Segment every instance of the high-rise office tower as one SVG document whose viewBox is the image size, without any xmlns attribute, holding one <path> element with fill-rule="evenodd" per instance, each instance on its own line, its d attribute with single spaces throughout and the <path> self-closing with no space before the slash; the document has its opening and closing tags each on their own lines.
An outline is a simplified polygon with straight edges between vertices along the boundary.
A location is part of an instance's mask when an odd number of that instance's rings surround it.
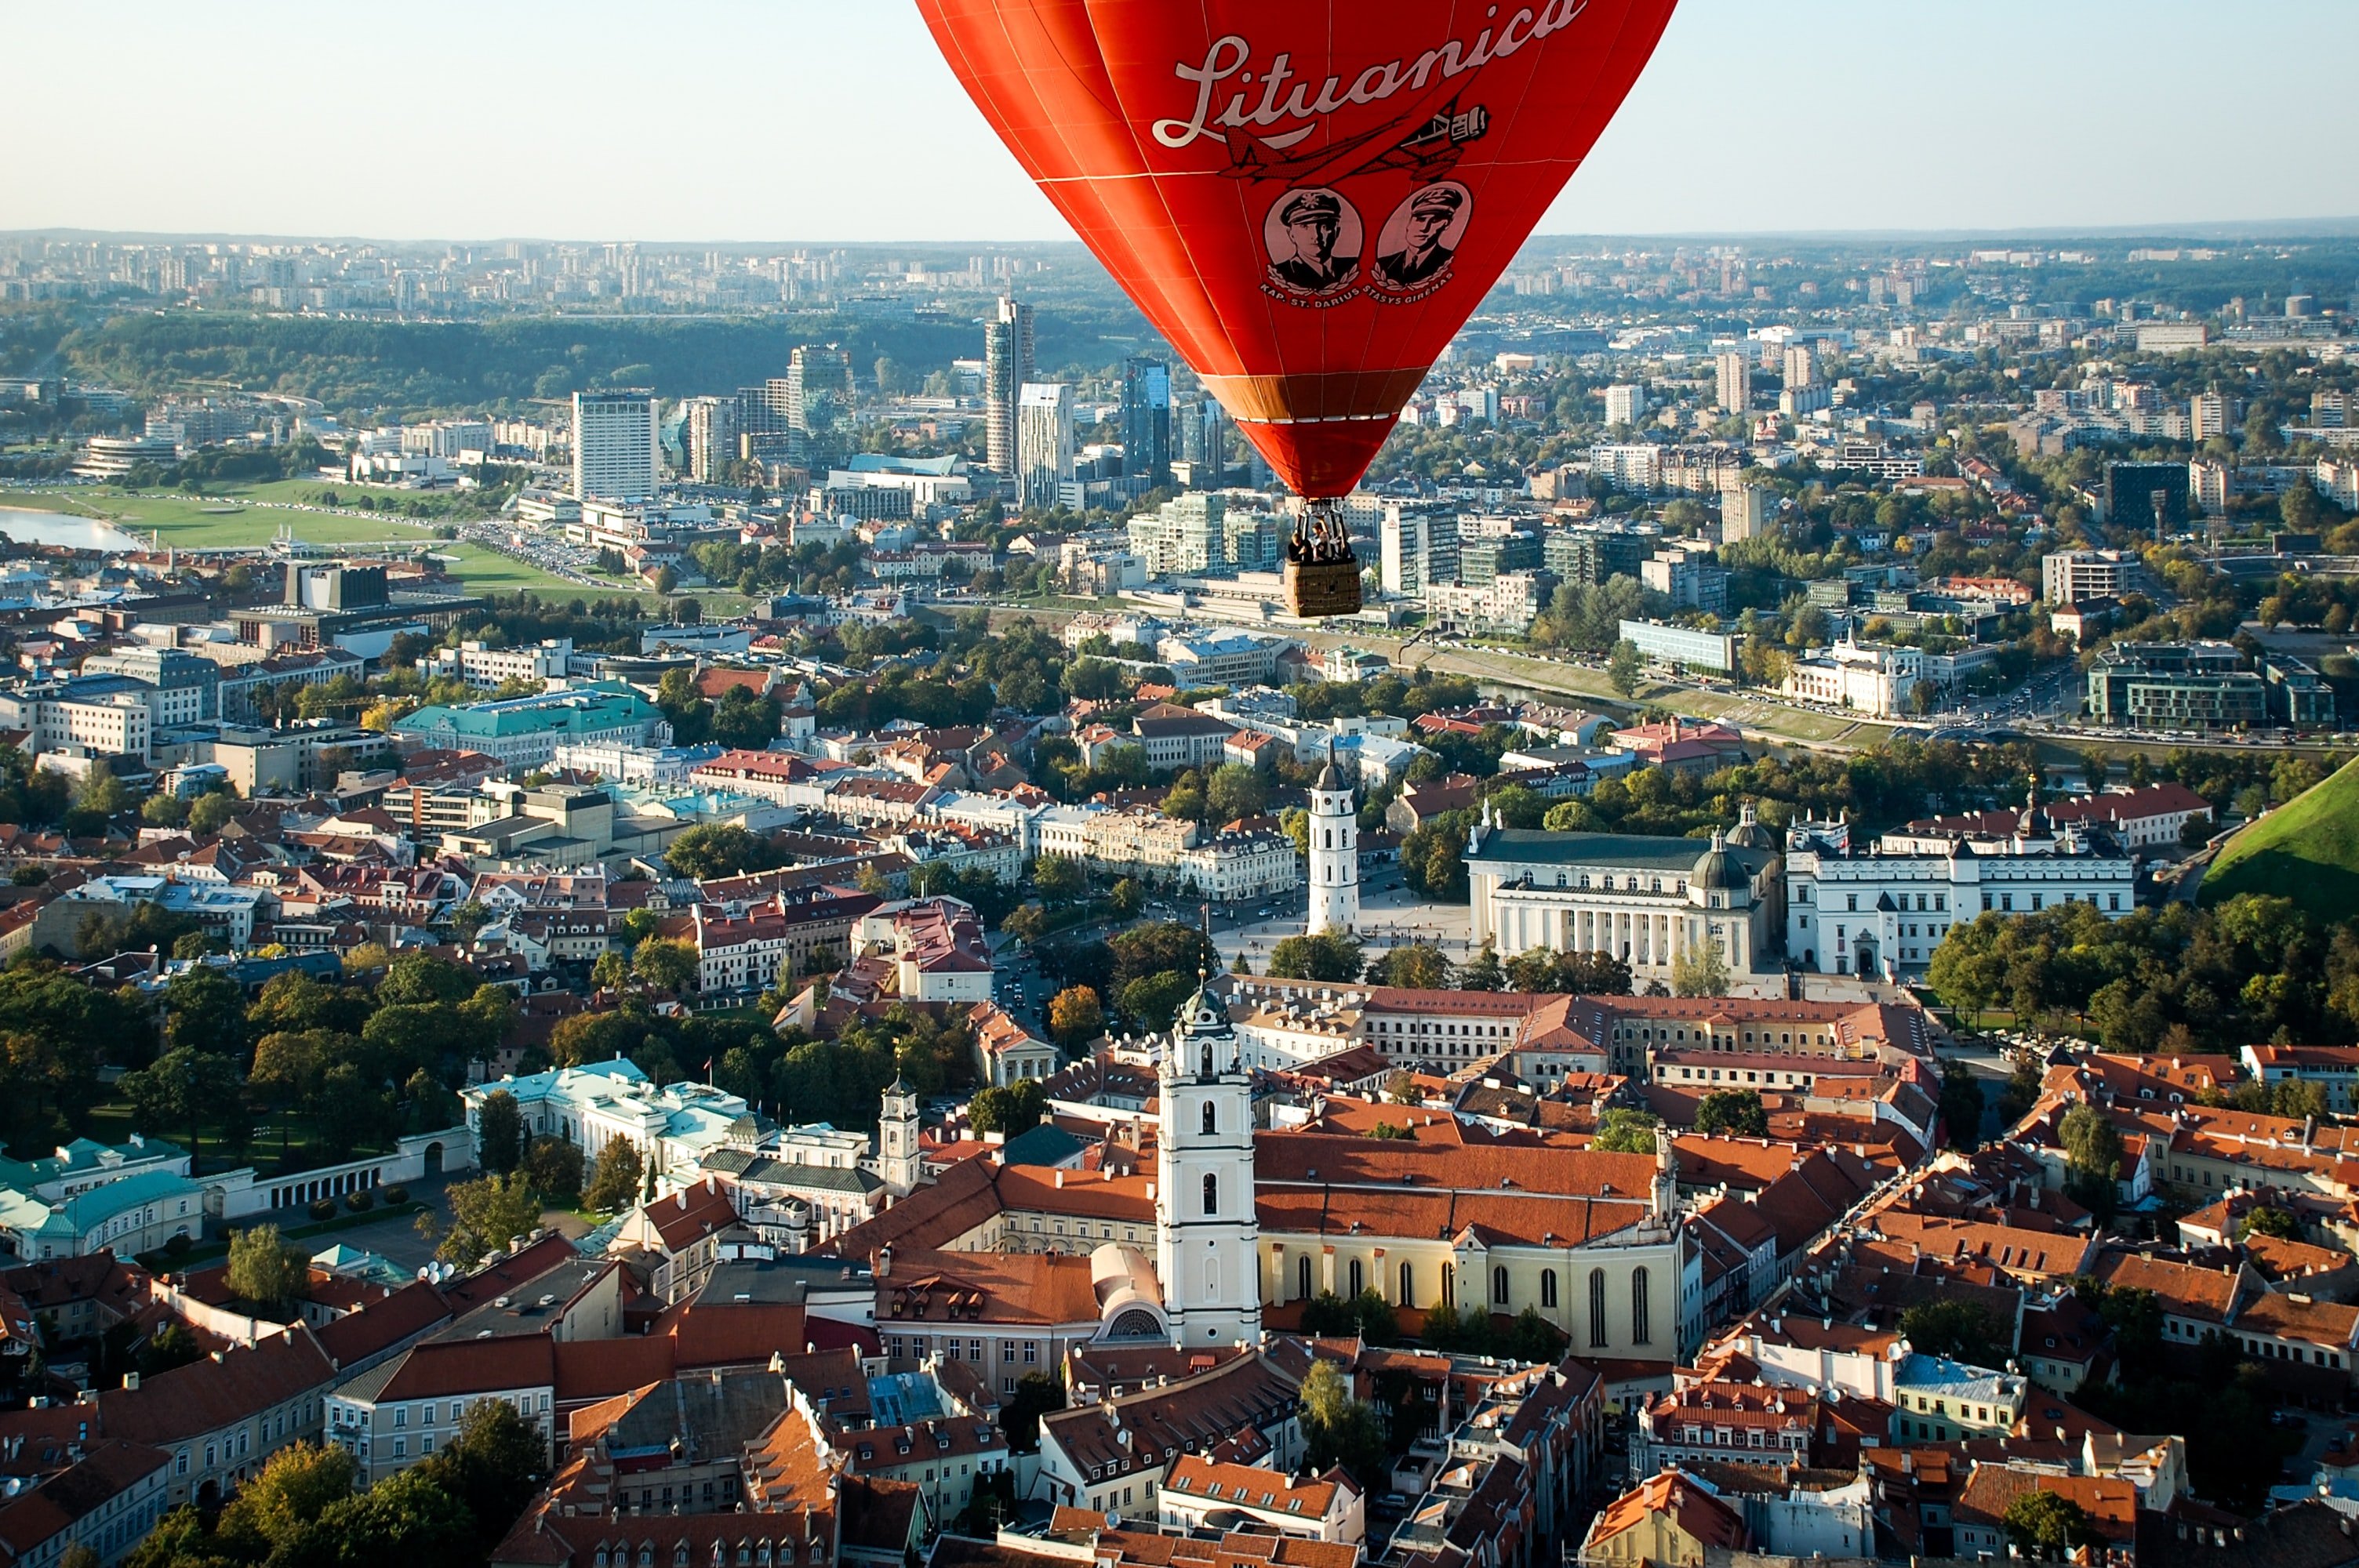
<svg viewBox="0 0 2359 1568">
<path fill-rule="evenodd" d="M 655 404 L 650 393 L 640 390 L 573 395 L 572 407 L 573 490 L 576 498 L 635 501 L 654 497 L 659 488 L 658 432 Z"/>
<path fill-rule="evenodd" d="M 1189 486 L 1197 489 L 1216 489 L 1225 484 L 1230 456 L 1229 422 L 1225 411 L 1218 402 L 1209 397 L 1180 406 L 1174 420 L 1177 429 L 1174 444 L 1178 459 L 1190 464 Z"/>
<path fill-rule="evenodd" d="M 1417 598 L 1431 586 L 1457 582 L 1460 564 L 1460 540 L 1457 513 L 1389 502 L 1379 526 L 1380 581 L 1385 591 Z"/>
<path fill-rule="evenodd" d="M 735 397 L 701 396 L 688 400 L 682 432 L 682 444 L 689 475 L 693 481 L 703 484 L 724 484 L 738 456 L 738 404 Z"/>
<path fill-rule="evenodd" d="M 1717 401 L 1721 407 L 1734 413 L 1742 413 L 1749 406 L 1751 387 L 1751 365 L 1743 352 L 1726 351 L 1717 356 Z"/>
<path fill-rule="evenodd" d="M 1172 444 L 1169 367 L 1165 362 L 1146 357 L 1133 357 L 1125 361 L 1122 393 L 1122 421 L 1125 476 L 1144 476 L 1150 489 L 1169 483 Z"/>
<path fill-rule="evenodd" d="M 1034 366 L 1034 314 L 1031 307 L 1004 297 L 998 302 L 996 318 L 986 325 L 984 350 L 984 389 L 987 427 L 987 466 L 1002 476 L 1014 474 L 1018 459 L 1016 430 L 1016 406 L 1021 388 L 1032 380 Z"/>
<path fill-rule="evenodd" d="M 852 391 L 852 369 L 848 351 L 834 344 L 797 346 L 791 351 L 786 389 L 788 428 L 808 435 L 828 433 L 849 409 Z"/>
<path fill-rule="evenodd" d="M 1074 467 L 1072 388 L 1065 384 L 1030 384 L 1020 386 L 1016 431 L 1016 467 L 1020 505 L 1027 509 L 1053 509 L 1061 503 L 1063 484 L 1072 477 Z"/>
</svg>

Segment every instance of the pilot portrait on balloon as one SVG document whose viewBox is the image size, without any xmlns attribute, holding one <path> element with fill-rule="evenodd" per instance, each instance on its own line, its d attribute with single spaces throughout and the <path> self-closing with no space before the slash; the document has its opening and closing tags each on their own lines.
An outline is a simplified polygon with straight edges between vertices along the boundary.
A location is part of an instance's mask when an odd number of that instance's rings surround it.
<svg viewBox="0 0 2359 1568">
<path fill-rule="evenodd" d="M 1401 300 L 1421 297 L 1449 281 L 1451 260 L 1462 243 L 1473 214 L 1473 200 L 1467 187 L 1453 180 L 1439 180 L 1418 189 L 1394 210 L 1380 232 L 1370 277 L 1382 297 Z"/>
<path fill-rule="evenodd" d="M 1269 258 L 1267 291 L 1279 297 L 1315 301 L 1344 295 L 1359 279 L 1364 228 L 1355 208 L 1333 189 L 1314 187 L 1288 189 L 1269 207 L 1263 235 Z"/>
</svg>

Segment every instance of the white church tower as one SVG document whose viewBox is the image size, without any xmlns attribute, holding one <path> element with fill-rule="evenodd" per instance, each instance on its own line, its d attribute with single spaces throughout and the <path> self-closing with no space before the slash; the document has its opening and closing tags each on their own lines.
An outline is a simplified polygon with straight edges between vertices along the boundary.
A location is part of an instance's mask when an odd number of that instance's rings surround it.
<svg viewBox="0 0 2359 1568">
<path fill-rule="evenodd" d="M 1250 1077 L 1239 1057 L 1237 1038 L 1222 1002 L 1209 995 L 1200 979 L 1200 989 L 1183 1006 L 1159 1068 L 1159 1129 L 1156 1193 L 1158 1271 L 1173 1341 L 1180 1346 L 1225 1344 L 1257 1337 L 1261 1325 Z"/>
<path fill-rule="evenodd" d="M 895 1081 L 884 1090 L 879 1124 L 875 1173 L 895 1199 L 906 1197 L 920 1184 L 922 1169 L 918 1095 L 897 1075 Z"/>
<path fill-rule="evenodd" d="M 1352 790 L 1336 766 L 1331 741 L 1328 760 L 1310 791 L 1308 860 L 1310 881 L 1307 930 L 1311 935 L 1330 932 L 1347 934 L 1354 929 L 1360 911 L 1359 897 L 1356 813 Z"/>
</svg>

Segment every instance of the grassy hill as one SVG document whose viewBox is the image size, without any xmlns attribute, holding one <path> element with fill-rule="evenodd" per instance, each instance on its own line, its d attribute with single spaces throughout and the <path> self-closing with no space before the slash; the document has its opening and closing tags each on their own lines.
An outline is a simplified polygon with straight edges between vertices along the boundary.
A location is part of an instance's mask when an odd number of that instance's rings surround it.
<svg viewBox="0 0 2359 1568">
<path fill-rule="evenodd" d="M 2359 762 L 2354 762 L 2235 835 L 2222 849 L 2200 887 L 2201 902 L 2212 905 L 2242 892 L 2288 897 L 2321 920 L 2341 921 L 2359 913 Z"/>
</svg>

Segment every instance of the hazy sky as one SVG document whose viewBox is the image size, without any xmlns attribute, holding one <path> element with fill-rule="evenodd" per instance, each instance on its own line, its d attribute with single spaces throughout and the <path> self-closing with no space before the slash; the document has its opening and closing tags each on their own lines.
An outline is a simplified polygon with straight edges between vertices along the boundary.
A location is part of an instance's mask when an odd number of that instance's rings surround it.
<svg viewBox="0 0 2359 1568">
<path fill-rule="evenodd" d="M 955 85 L 907 0 L 695 0 L 695 4 L 411 0 L 402 5 L 0 0 L 10 67 L 0 171 L 0 226 L 460 239 L 513 236 L 665 241 L 1021 240 L 1068 236 Z M 2359 215 L 2359 119 L 2346 75 L 2359 50 L 2359 2 L 2334 0 L 1684 0 L 1651 67 L 1542 231 L 1622 233 L 2146 225 Z"/>
</svg>

